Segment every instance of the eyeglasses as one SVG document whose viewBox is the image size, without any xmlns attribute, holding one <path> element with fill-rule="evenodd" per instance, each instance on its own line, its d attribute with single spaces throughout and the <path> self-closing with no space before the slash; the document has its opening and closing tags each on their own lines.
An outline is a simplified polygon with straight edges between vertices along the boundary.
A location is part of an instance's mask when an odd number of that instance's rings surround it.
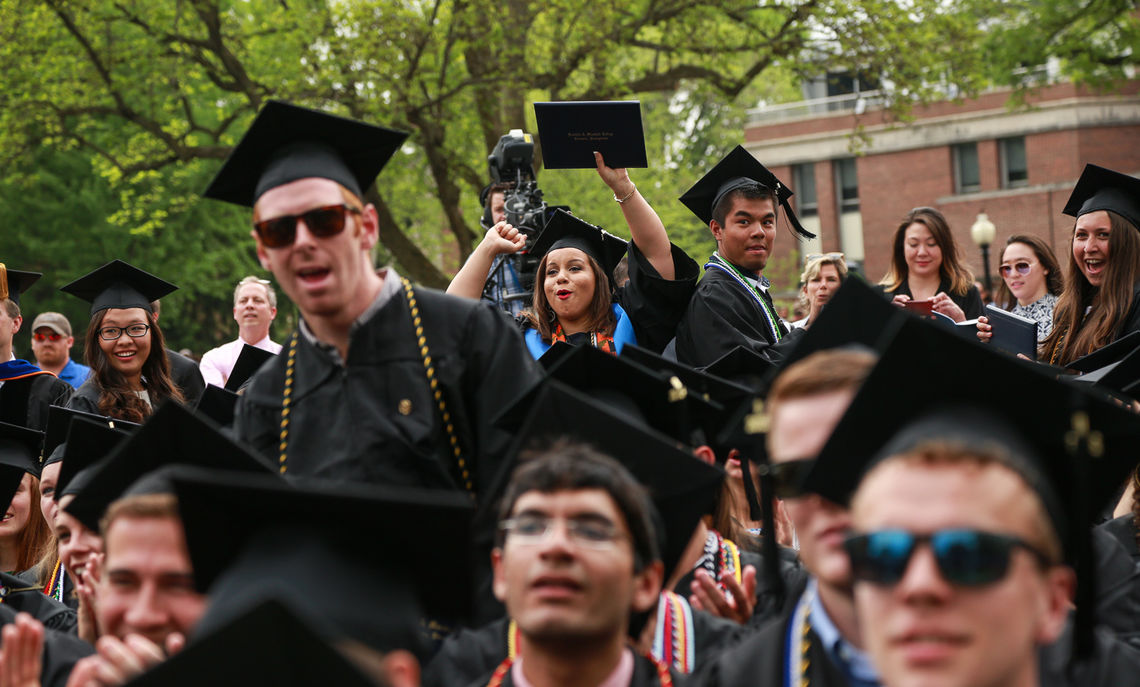
<svg viewBox="0 0 1140 687">
<path fill-rule="evenodd" d="M 767 472 L 772 477 L 774 497 L 784 499 L 799 498 L 806 494 L 802 487 L 808 474 L 816 462 L 814 459 L 798 459 L 779 463 L 772 463 L 767 466 Z"/>
<path fill-rule="evenodd" d="M 1001 580 L 1007 573 L 1013 548 L 1022 548 L 1034 555 L 1044 567 L 1052 564 L 1045 554 L 1018 537 L 968 529 L 946 529 L 922 536 L 903 530 L 883 530 L 852 536 L 845 540 L 844 547 L 850 557 L 853 577 L 881 585 L 897 584 L 904 576 L 913 553 L 919 544 L 929 543 L 941 575 L 947 582 L 966 587 L 984 586 Z"/>
<path fill-rule="evenodd" d="M 146 335 L 151 325 L 145 324 L 134 324 L 125 328 L 112 326 L 100 328 L 98 331 L 100 338 L 107 341 L 113 341 L 117 340 L 125 333 L 132 338 L 139 338 Z"/>
<path fill-rule="evenodd" d="M 815 261 L 825 259 L 837 261 L 845 260 L 845 254 L 841 252 L 833 252 L 829 253 L 816 253 L 805 255 L 805 265 Z"/>
<path fill-rule="evenodd" d="M 1004 277 L 1009 277 L 1015 269 L 1020 275 L 1027 275 L 1030 271 L 1032 269 L 1033 263 L 1025 261 L 1019 261 L 1012 265 L 1003 264 L 999 268 L 1000 275 Z"/>
<path fill-rule="evenodd" d="M 625 536 L 612 522 L 598 517 L 574 517 L 565 519 L 548 517 L 539 515 L 521 515 L 502 521 L 499 525 L 500 531 L 509 536 L 519 544 L 528 545 L 538 544 L 549 536 L 558 522 L 564 522 L 568 538 L 576 544 L 590 548 L 606 548 Z"/>
<path fill-rule="evenodd" d="M 47 341 L 56 342 L 62 339 L 64 335 L 53 332 L 46 334 L 37 332 L 33 334 L 33 339 L 37 342 L 41 342 Z"/>
<path fill-rule="evenodd" d="M 315 208 L 296 215 L 284 215 L 254 223 L 254 228 L 265 247 L 278 248 L 290 245 L 295 241 L 297 219 L 304 220 L 307 228 L 314 236 L 322 238 L 334 236 L 342 232 L 346 226 L 346 213 L 361 214 L 361 209 L 344 204 L 339 204 Z"/>
</svg>

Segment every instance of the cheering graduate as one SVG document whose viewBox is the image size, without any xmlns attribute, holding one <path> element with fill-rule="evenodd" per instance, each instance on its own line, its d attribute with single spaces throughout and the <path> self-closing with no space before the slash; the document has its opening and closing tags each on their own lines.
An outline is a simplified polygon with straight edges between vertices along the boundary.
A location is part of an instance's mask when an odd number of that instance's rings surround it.
<svg viewBox="0 0 1140 687">
<path fill-rule="evenodd" d="M 973 277 L 963 264 L 958 248 L 946 219 L 938 210 L 928 207 L 918 207 L 910 211 L 899 225 L 893 238 L 890 269 L 880 282 L 883 292 L 900 308 L 910 301 L 931 300 L 931 310 L 957 322 L 978 317 L 982 312 L 983 305 L 979 291 L 973 284 Z"/>
<path fill-rule="evenodd" d="M 1055 307 L 1053 331 L 1042 345 L 1042 359 L 1053 364 L 1066 365 L 1132 332 L 1140 330 L 1140 229 L 1140 179 L 1090 164 L 1085 168 L 1064 209 L 1064 214 L 1076 217 L 1064 288 Z"/>
<path fill-rule="evenodd" d="M 790 336 L 787 326 L 777 314 L 768 290 L 769 283 L 762 273 L 773 251 L 778 216 L 777 205 L 783 207 L 788 223 L 798 235 L 815 237 L 803 230 L 787 202 L 793 193 L 742 147 L 738 146 L 681 197 L 681 201 L 708 225 L 717 243 L 717 249 L 705 266 L 705 272 L 677 330 L 676 359 L 698 368 L 706 367 L 738 346 L 744 346 L 771 359 L 779 359 L 781 348 L 772 348 Z"/>
<path fill-rule="evenodd" d="M 238 437 L 269 458 L 283 474 L 468 491 L 481 496 L 495 474 L 510 437 L 490 426 L 490 419 L 537 377 L 537 370 L 512 324 L 491 306 L 415 287 L 391 268 L 375 271 L 370 255 L 378 240 L 379 222 L 376 208 L 362 199 L 383 165 L 399 147 L 406 134 L 279 102 L 267 103 L 204 195 L 253 208 L 253 235 L 259 259 L 300 310 L 301 320 L 280 355 L 254 376 L 237 406 L 234 429 Z"/>
<path fill-rule="evenodd" d="M 781 616 L 718 657 L 697 683 L 731 687 L 758 684 L 790 684 L 878 686 L 878 675 L 865 653 L 856 622 L 847 554 L 841 548 L 843 532 L 851 525 L 847 508 L 799 489 L 801 480 L 876 360 L 869 351 L 829 350 L 815 353 L 787 367 L 774 382 L 767 399 L 770 422 L 767 438 L 769 459 L 774 477 L 776 495 L 781 499 L 798 538 L 800 557 L 810 576 L 788 589 L 791 602 Z"/>
<path fill-rule="evenodd" d="M 64 286 L 60 289 L 91 304 L 91 318 L 85 339 L 85 361 L 93 372 L 69 402 L 68 407 L 88 413 L 139 423 L 153 412 L 154 408 L 168 398 L 183 402 L 183 394 L 172 378 L 171 364 L 165 351 L 164 338 L 150 303 L 175 290 L 176 286 L 120 260 L 115 260 Z"/>
<path fill-rule="evenodd" d="M 801 487 L 838 503 L 851 503 L 852 532 L 843 545 L 850 558 L 861 638 L 887 686 L 940 684 L 977 686 L 1112 685 L 1131 683 L 1140 665 L 1140 655 L 1107 632 L 1098 598 L 1112 582 L 1094 563 L 1090 525 L 1136 463 L 1133 447 L 1140 433 L 1140 420 L 1129 410 L 1039 370 L 1030 363 L 1008 358 L 916 320 L 907 322 L 886 349 L 822 450 Z M 944 362 L 924 378 L 941 390 L 936 398 L 900 381 L 933 355 Z M 1024 400 L 1015 404 L 976 392 L 977 377 L 1019 390 Z M 1077 583 L 1072 637 L 1062 635 Z M 886 401 L 898 409 L 888 422 L 881 410 Z M 1135 575 L 1133 566 L 1125 564 L 1126 575 Z"/>
<path fill-rule="evenodd" d="M 523 463 L 514 473 L 501 507 L 500 536 L 494 555 L 496 596 L 502 600 L 518 629 L 518 652 L 472 685 L 610 685 L 625 687 L 674 684 L 677 675 L 659 660 L 634 652 L 628 645 L 630 613 L 645 613 L 657 604 L 662 585 L 663 569 L 649 496 L 632 475 L 613 460 L 586 447 L 562 445 Z"/>
<path fill-rule="evenodd" d="M 14 356 L 13 343 L 15 334 L 20 330 L 22 319 L 19 303 L 20 295 L 31 287 L 42 275 L 32 272 L 9 270 L 0 262 L 0 421 L 27 427 L 44 432 L 48 421 L 48 408 L 52 405 L 61 405 L 67 402 L 73 392 L 72 388 L 54 375 Z"/>
<path fill-rule="evenodd" d="M 697 264 L 680 249 L 670 243 L 661 219 L 637 190 L 625 169 L 607 168 L 600 153 L 594 153 L 598 172 L 613 192 L 630 229 L 632 240 L 628 243 L 561 210 L 556 210 L 530 249 L 538 261 L 532 308 L 517 317 L 531 355 L 538 359 L 554 342 L 587 343 L 616 354 L 628 342 L 659 352 L 670 342 L 693 290 L 698 274 Z M 501 222 L 492 227 L 448 288 L 448 293 L 478 299 L 482 293 L 486 276 L 496 256 L 525 249 L 526 237 L 509 224 Z M 615 288 L 613 280 L 614 269 L 626 253 L 628 244 L 629 283 Z"/>
<path fill-rule="evenodd" d="M 613 394 L 605 394 L 609 401 L 598 401 L 592 392 L 580 393 L 555 380 L 547 380 L 531 404 L 532 410 L 520 432 L 519 446 L 524 447 L 521 463 L 530 455 L 525 450 L 537 448 L 540 453 L 561 453 L 565 459 L 603 454 L 616 460 L 647 489 L 659 516 L 657 536 L 666 585 L 650 612 L 635 613 L 628 630 L 630 638 L 642 650 L 679 673 L 689 673 L 713 657 L 719 646 L 741 634 L 739 625 L 691 608 L 684 595 L 670 591 L 699 560 L 706 536 L 700 519 L 712 512 L 723 480 L 723 472 L 697 459 L 668 438 L 645 426 L 639 418 L 646 408 L 631 398 L 620 409 Z M 446 641 L 424 675 L 428 687 L 468 683 L 491 671 L 502 662 L 525 654 L 525 642 L 520 641 L 520 621 L 511 616 L 480 628 L 461 632 Z M 590 447 L 565 440 L 583 436 L 582 427 L 591 427 Z M 728 564 L 743 572 L 738 555 Z"/>
</svg>

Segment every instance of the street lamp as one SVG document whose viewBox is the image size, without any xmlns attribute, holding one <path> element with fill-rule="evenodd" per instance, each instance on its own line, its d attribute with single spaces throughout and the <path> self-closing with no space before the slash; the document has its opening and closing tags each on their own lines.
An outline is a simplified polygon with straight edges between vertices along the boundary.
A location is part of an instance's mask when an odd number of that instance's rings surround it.
<svg viewBox="0 0 1140 687">
<path fill-rule="evenodd" d="M 989 249 L 995 238 L 996 230 L 994 224 L 990 222 L 986 213 L 980 212 L 970 230 L 972 239 L 976 245 L 981 248 L 984 273 L 984 285 L 987 292 L 992 294 L 992 281 L 989 263 Z"/>
</svg>

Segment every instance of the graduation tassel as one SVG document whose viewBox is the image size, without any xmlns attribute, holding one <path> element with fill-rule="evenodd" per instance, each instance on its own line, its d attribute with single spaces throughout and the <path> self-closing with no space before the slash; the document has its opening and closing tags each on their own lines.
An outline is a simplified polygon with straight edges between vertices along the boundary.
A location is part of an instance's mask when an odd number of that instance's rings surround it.
<svg viewBox="0 0 1140 687">
<path fill-rule="evenodd" d="M 764 557 L 764 574 L 777 608 L 782 608 L 786 592 L 784 582 L 779 569 L 779 551 L 776 539 L 776 528 L 772 496 L 774 488 L 765 447 L 766 436 L 768 429 L 769 419 L 764 407 L 764 401 L 758 398 L 753 401 L 752 413 L 745 418 L 745 431 L 753 440 L 750 453 L 757 459 L 760 478 L 760 496 L 758 500 L 749 469 L 744 469 L 745 490 L 750 502 L 750 510 L 756 501 L 759 501 L 762 526 L 762 546 Z M 748 463 L 752 456 L 746 456 L 741 461 L 743 469 Z"/>
<path fill-rule="evenodd" d="M 0 301 L 5 300 L 9 298 L 9 292 L 6 267 L 4 263 L 0 263 Z"/>
<path fill-rule="evenodd" d="M 1066 542 L 1072 547 L 1077 583 L 1075 596 L 1076 614 L 1073 637 L 1074 651 L 1070 659 L 1070 670 L 1074 661 L 1091 656 L 1094 650 L 1094 636 L 1096 593 L 1096 571 L 1093 564 L 1092 538 L 1088 529 L 1091 515 L 1088 492 L 1091 487 L 1089 476 L 1091 462 L 1102 458 L 1104 450 L 1103 434 L 1092 430 L 1089 415 L 1083 410 L 1075 410 L 1071 416 L 1071 428 L 1064 438 L 1072 458 L 1073 496 L 1075 501 L 1072 521 L 1067 523 L 1069 532 L 1064 533 Z M 1079 404 L 1082 396 L 1074 395 Z"/>
<path fill-rule="evenodd" d="M 801 238 L 809 240 L 816 238 L 816 234 L 808 231 L 803 227 L 788 201 L 787 196 L 780 199 L 780 205 L 783 208 L 789 224 L 795 234 Z"/>
</svg>

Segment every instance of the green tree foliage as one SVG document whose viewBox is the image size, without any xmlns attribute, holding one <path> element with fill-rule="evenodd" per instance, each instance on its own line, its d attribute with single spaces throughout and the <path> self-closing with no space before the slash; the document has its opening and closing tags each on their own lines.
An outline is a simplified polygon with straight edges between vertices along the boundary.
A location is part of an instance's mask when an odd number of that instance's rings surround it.
<svg viewBox="0 0 1140 687">
<path fill-rule="evenodd" d="M 185 343 L 199 350 L 232 336 L 228 296 L 236 278 L 258 270 L 243 210 L 200 199 L 198 194 L 267 98 L 278 98 L 410 131 L 411 137 L 366 195 L 381 217 L 381 256 L 421 283 L 441 287 L 480 237 L 478 193 L 487 181 L 485 155 L 509 128 L 535 131 L 531 103 L 540 100 L 640 98 L 652 168 L 631 173 L 681 246 L 699 257 L 712 250 L 707 231 L 674 200 L 714 159 L 741 140 L 746 109 L 759 102 L 798 99 L 798 78 L 847 68 L 893 86 L 891 106 L 901 113 L 916 102 L 944 96 L 948 84 L 967 94 L 986 84 L 994 49 L 986 31 L 1028 31 L 1036 3 L 981 3 L 947 3 L 942 0 L 637 0 L 613 4 L 582 0 L 0 0 L 0 154 L 5 198 L 23 208 L 19 239 L 5 245 L 6 252 L 45 269 L 58 284 L 113 257 L 131 258 L 182 286 L 165 315 Z M 593 171 L 542 172 L 538 179 L 550 203 L 571 205 L 578 214 L 619 234 L 625 233 L 618 210 Z M 1124 44 L 1135 39 L 1135 3 L 1085 0 L 1126 31 L 1105 41 L 1104 55 L 1128 55 Z M 37 200 L 59 210 L 60 232 L 49 234 L 36 211 Z M 1075 66 L 1085 59 L 1077 50 L 1065 56 Z M 46 233 L 27 240 L 28 228 Z"/>
</svg>

